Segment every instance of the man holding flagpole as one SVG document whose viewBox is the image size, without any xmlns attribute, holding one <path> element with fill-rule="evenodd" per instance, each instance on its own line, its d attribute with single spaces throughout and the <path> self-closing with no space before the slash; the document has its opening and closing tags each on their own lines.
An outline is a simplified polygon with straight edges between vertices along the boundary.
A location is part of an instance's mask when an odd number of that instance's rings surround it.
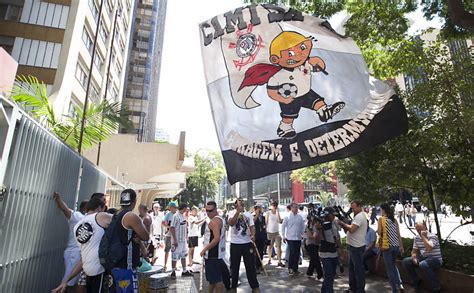
<svg viewBox="0 0 474 293">
<path fill-rule="evenodd" d="M 229 224 L 231 227 L 231 244 L 230 251 L 232 284 L 231 285 L 231 292 L 236 292 L 238 282 L 241 258 L 243 257 L 247 277 L 249 284 L 252 289 L 252 292 L 259 292 L 259 284 L 256 275 L 255 253 L 255 248 L 252 242 L 255 240 L 255 230 L 253 218 L 249 212 L 245 211 L 243 203 L 241 199 L 237 199 L 235 202 L 235 209 L 229 213 Z"/>
</svg>

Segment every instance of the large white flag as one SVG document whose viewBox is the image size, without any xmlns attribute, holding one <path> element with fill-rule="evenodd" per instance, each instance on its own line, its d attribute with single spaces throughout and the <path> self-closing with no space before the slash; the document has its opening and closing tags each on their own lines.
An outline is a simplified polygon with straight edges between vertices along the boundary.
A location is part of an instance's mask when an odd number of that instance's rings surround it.
<svg viewBox="0 0 474 293">
<path fill-rule="evenodd" d="M 260 5 L 252 4 L 217 16 L 200 24 L 201 41 L 206 81 L 214 120 L 230 183 L 257 178 L 271 174 L 350 156 L 406 132 L 407 128 L 406 112 L 401 102 L 388 85 L 369 76 L 366 64 L 359 49 L 353 40 L 335 33 L 326 21 L 289 8 L 268 4 Z"/>
</svg>

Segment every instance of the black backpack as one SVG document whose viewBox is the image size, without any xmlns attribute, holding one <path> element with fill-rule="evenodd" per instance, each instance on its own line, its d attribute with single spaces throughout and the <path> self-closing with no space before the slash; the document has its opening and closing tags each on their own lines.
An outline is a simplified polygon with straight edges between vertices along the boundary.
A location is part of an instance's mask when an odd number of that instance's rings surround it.
<svg viewBox="0 0 474 293">
<path fill-rule="evenodd" d="M 99 259 L 101 264 L 106 270 L 111 271 L 122 259 L 127 258 L 128 248 L 128 244 L 123 244 L 120 239 L 118 230 L 120 223 L 118 220 L 120 214 L 118 215 L 114 215 L 111 222 L 109 226 L 106 230 L 100 242 L 99 249 Z"/>
</svg>

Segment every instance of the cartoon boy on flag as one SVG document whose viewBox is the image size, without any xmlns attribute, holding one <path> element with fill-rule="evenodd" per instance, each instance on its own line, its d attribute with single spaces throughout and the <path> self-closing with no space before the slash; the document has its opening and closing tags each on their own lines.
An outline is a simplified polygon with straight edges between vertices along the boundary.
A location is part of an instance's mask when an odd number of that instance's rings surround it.
<svg viewBox="0 0 474 293">
<path fill-rule="evenodd" d="M 272 40 L 270 47 L 270 62 L 273 64 L 257 64 L 251 67 L 245 72 L 245 76 L 239 88 L 239 91 L 245 87 L 249 86 L 262 85 L 267 84 L 267 93 L 269 97 L 279 103 L 281 111 L 280 115 L 282 118 L 277 130 L 278 137 L 289 139 L 296 137 L 296 132 L 293 127 L 293 120 L 299 117 L 299 112 L 302 107 L 316 111 L 321 122 L 326 122 L 343 109 L 346 103 L 340 101 L 328 106 L 322 97 L 311 89 L 311 73 L 320 71 L 327 74 L 325 70 L 326 66 L 323 60 L 319 57 L 310 57 L 310 53 L 313 45 L 311 37 L 305 37 L 299 33 L 290 31 L 283 31 Z"/>
</svg>

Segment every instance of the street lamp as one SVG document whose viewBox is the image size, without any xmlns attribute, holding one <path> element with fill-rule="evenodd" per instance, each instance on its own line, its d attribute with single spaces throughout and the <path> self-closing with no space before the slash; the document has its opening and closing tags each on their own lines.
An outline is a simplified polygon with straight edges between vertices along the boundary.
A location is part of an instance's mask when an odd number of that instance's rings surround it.
<svg viewBox="0 0 474 293">
<path fill-rule="evenodd" d="M 106 78 L 106 82 L 104 96 L 103 101 L 107 101 L 107 94 L 109 89 L 110 77 L 110 69 L 112 61 L 113 44 L 114 44 L 116 30 L 116 26 L 118 17 L 120 17 L 120 13 L 117 4 L 117 8 L 115 14 L 112 33 L 109 52 L 109 57 L 107 71 Z M 97 160 L 96 165 L 99 166 L 100 157 L 101 149 L 101 141 L 99 141 L 98 147 Z M 102 112 L 102 123 L 104 118 L 104 117 Z"/>
<path fill-rule="evenodd" d="M 92 76 L 92 74 L 96 52 L 97 40 L 99 33 L 100 26 L 101 22 L 103 6 L 106 0 L 102 0 L 100 3 L 99 11 L 96 28 L 93 45 L 93 48 L 91 56 L 91 60 L 89 70 L 89 74 L 86 89 L 85 99 L 84 103 L 82 119 L 81 120 L 81 124 L 79 140 L 78 145 L 78 153 L 81 154 L 83 137 L 88 103 L 88 97 L 89 95 Z"/>
</svg>

